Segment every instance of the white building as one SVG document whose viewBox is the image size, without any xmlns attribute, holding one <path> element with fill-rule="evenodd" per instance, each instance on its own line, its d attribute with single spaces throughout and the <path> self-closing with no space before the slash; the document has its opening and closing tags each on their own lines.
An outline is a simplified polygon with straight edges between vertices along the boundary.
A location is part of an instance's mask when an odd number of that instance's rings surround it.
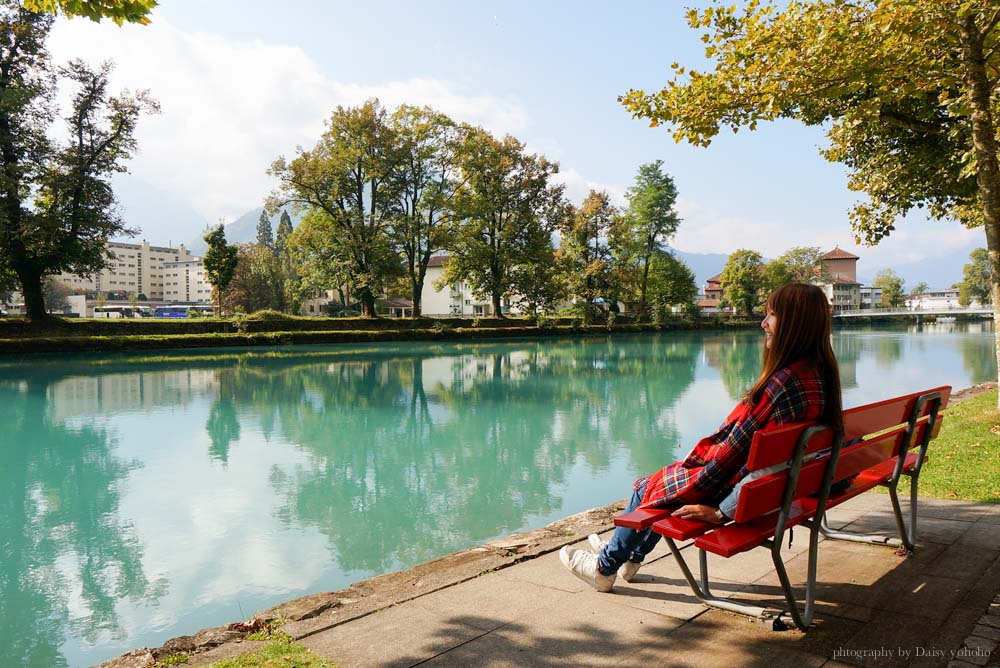
<svg viewBox="0 0 1000 668">
<path fill-rule="evenodd" d="M 934 310 L 960 308 L 958 288 L 949 288 L 944 290 L 930 291 L 915 295 L 911 295 L 906 301 L 906 307 L 911 310 Z M 969 305 L 975 309 L 981 306 L 978 300 L 973 300 Z"/>
<path fill-rule="evenodd" d="M 163 263 L 162 267 L 163 291 L 163 299 L 169 302 L 178 302 L 194 304 L 202 303 L 206 304 L 211 303 L 212 287 L 206 277 L 202 261 L 199 257 L 189 260 Z"/>
<path fill-rule="evenodd" d="M 438 290 L 433 286 L 441 277 L 450 258 L 446 256 L 435 256 L 430 258 L 421 295 L 421 314 L 425 316 L 489 316 L 492 312 L 491 300 L 475 297 L 466 282 L 459 282 L 444 286 L 442 290 Z"/>
<path fill-rule="evenodd" d="M 89 278 L 64 272 L 54 277 L 74 293 L 94 292 L 119 293 L 123 296 L 144 295 L 150 300 L 158 300 L 165 299 L 165 266 L 169 263 L 196 261 L 200 264 L 200 259 L 193 256 L 182 244 L 175 248 L 150 246 L 145 240 L 140 244 L 133 244 L 117 242 L 110 242 L 106 245 L 111 258 L 105 268 Z"/>
<path fill-rule="evenodd" d="M 861 309 L 872 309 L 882 303 L 882 289 L 874 286 L 866 286 L 862 285 L 860 288 L 860 297 L 861 301 L 860 306 Z"/>
</svg>

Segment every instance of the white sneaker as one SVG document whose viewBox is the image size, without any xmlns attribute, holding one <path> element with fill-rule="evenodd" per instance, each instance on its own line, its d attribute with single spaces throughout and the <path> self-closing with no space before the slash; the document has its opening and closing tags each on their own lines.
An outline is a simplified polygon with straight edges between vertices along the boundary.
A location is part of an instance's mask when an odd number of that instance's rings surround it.
<svg viewBox="0 0 1000 668">
<path fill-rule="evenodd" d="M 560 552 L 560 559 L 564 566 L 576 576 L 587 583 L 600 592 L 610 592 L 616 579 L 616 575 L 605 576 L 601 574 L 598 568 L 598 557 L 591 552 L 564 546 Z"/>
<path fill-rule="evenodd" d="M 592 550 L 595 554 L 599 554 L 602 549 L 608 545 L 608 541 L 604 541 L 596 534 L 591 534 L 587 537 Z"/>
<path fill-rule="evenodd" d="M 626 561 L 619 569 L 617 573 L 625 582 L 631 583 L 634 579 L 642 565 L 641 562 Z"/>
<path fill-rule="evenodd" d="M 631 583 L 642 565 L 640 562 L 627 561 L 617 570 L 617 575 L 622 578 L 625 582 Z M 604 541 L 596 534 L 589 534 L 588 541 L 594 554 L 599 555 L 601 551 L 608 545 L 608 541 Z"/>
</svg>

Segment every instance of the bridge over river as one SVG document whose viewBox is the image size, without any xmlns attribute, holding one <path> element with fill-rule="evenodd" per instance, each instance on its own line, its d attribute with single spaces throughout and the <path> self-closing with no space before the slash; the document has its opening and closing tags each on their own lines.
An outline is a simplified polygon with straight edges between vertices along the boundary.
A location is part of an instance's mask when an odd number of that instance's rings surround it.
<svg viewBox="0 0 1000 668">
<path fill-rule="evenodd" d="M 980 315 L 985 317 L 993 314 L 993 309 L 989 307 L 968 307 L 944 308 L 934 309 L 921 309 L 917 310 L 905 309 L 868 309 L 838 312 L 834 314 L 834 318 L 876 317 L 895 316 L 917 316 L 918 318 L 926 316 L 934 316 L 939 318 L 943 316 L 948 317 L 959 315 Z"/>
</svg>

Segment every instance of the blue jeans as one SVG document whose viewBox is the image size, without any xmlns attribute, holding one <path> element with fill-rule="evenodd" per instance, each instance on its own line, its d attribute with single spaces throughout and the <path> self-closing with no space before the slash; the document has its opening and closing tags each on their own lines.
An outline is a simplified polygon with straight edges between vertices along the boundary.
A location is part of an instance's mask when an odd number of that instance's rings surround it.
<svg viewBox="0 0 1000 668">
<path fill-rule="evenodd" d="M 599 568 L 602 575 L 613 575 L 625 561 L 640 563 L 648 553 L 652 551 L 661 538 L 660 534 L 655 533 L 651 528 L 639 531 L 625 527 L 616 527 L 614 532 L 607 546 L 603 548 L 598 556 Z M 630 512 L 641 504 L 646 485 L 642 485 L 639 489 L 635 490 L 625 512 Z"/>
</svg>

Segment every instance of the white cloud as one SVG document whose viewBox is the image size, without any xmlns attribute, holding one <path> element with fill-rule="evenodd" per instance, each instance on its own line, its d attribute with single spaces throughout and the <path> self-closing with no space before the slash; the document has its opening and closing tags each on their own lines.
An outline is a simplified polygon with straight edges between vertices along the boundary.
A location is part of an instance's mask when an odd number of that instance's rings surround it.
<svg viewBox="0 0 1000 668">
<path fill-rule="evenodd" d="M 301 48 L 259 41 L 238 41 L 211 34 L 183 32 L 159 16 L 151 26 L 118 26 L 80 21 L 58 21 L 48 44 L 56 64 L 78 57 L 94 64 L 109 58 L 117 63 L 113 81 L 115 88 L 148 89 L 163 107 L 160 116 L 142 119 L 137 132 L 141 151 L 130 165 L 130 172 L 189 204 L 208 220 L 238 215 L 261 202 L 275 184 L 264 172 L 277 155 L 292 155 L 297 145 L 310 146 L 317 140 L 331 111 L 338 105 L 353 105 L 375 96 L 390 108 L 402 102 L 432 106 L 456 119 L 483 126 L 497 133 L 521 133 L 529 124 L 529 114 L 515 97 L 502 98 L 482 91 L 471 94 L 452 82 L 431 78 L 418 78 L 370 85 L 332 80 Z"/>
<path fill-rule="evenodd" d="M 627 203 L 625 196 L 625 188 L 617 185 L 605 184 L 587 179 L 575 169 L 563 169 L 553 178 L 554 182 L 565 184 L 565 195 L 575 206 L 579 206 L 591 190 L 607 192 L 614 206 L 624 207 Z"/>
</svg>

